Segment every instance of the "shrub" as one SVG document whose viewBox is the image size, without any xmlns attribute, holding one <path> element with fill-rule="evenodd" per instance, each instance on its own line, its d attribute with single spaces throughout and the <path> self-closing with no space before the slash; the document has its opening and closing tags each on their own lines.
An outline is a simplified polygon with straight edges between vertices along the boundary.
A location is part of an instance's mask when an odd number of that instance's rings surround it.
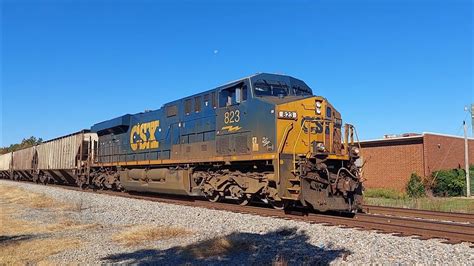
<svg viewBox="0 0 474 266">
<path fill-rule="evenodd" d="M 406 190 L 409 197 L 417 198 L 425 196 L 425 188 L 422 181 L 421 177 L 414 173 L 413 173 L 410 178 L 406 186 Z"/>
<path fill-rule="evenodd" d="M 470 183 L 471 191 L 471 195 L 474 194 L 474 165 L 470 165 Z"/>
<path fill-rule="evenodd" d="M 466 185 L 465 178 L 465 171 L 462 169 L 454 169 L 452 170 L 443 170 L 433 173 L 436 179 L 435 184 L 433 189 L 433 193 L 437 196 L 460 196 L 465 195 L 465 189 Z"/>
</svg>

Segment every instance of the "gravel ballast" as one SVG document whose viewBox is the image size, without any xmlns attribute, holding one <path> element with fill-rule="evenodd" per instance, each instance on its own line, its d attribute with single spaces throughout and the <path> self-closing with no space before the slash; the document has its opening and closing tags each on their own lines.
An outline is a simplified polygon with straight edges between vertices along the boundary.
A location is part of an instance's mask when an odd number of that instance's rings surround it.
<svg viewBox="0 0 474 266">
<path fill-rule="evenodd" d="M 421 240 L 409 237 L 401 237 L 365 231 L 264 217 L 161 203 L 68 190 L 56 187 L 0 180 L 0 185 L 14 186 L 50 197 L 78 207 L 76 211 L 70 211 L 66 214 L 70 219 L 87 224 L 100 224 L 98 228 L 70 232 L 71 236 L 80 238 L 83 244 L 79 248 L 66 250 L 49 258 L 51 262 L 62 264 L 68 262 L 93 263 L 144 263 L 177 264 L 189 263 L 196 264 L 269 264 L 276 261 L 285 261 L 291 264 L 317 263 L 350 264 L 382 263 L 387 264 L 432 264 L 473 265 L 474 251 L 467 243 L 452 245 L 442 243 L 438 240 Z M 124 246 L 113 241 L 112 236 L 131 225 L 180 227 L 191 231 L 189 235 L 156 241 L 137 246 Z M 218 240 L 224 237 L 231 243 L 220 255 L 209 257 L 198 256 L 190 251 Z M 52 213 L 42 210 L 30 210 L 21 214 L 22 219 L 35 221 L 50 217 Z"/>
</svg>

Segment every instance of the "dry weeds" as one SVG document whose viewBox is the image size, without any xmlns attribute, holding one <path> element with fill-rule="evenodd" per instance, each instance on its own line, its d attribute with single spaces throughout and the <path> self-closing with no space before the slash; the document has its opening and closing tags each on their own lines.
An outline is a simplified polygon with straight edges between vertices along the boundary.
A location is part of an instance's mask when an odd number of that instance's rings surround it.
<svg viewBox="0 0 474 266">
<path fill-rule="evenodd" d="M 58 223 L 52 224 L 47 226 L 47 229 L 51 231 L 55 231 L 74 230 L 93 229 L 97 228 L 101 228 L 103 227 L 99 223 L 85 224 L 66 218 L 62 218 Z"/>
<path fill-rule="evenodd" d="M 17 188 L 12 186 L 0 185 L 0 195 L 2 195 L 2 201 L 7 203 L 16 204 L 22 205 L 27 207 L 39 209 L 58 209 L 65 210 L 72 209 L 75 207 L 65 203 L 46 196 L 42 194 L 30 192 L 23 189 Z"/>
<path fill-rule="evenodd" d="M 78 239 L 66 238 L 46 238 L 44 239 L 40 238 L 38 239 L 11 241 L 8 243 L 0 244 L 0 264 L 5 265 L 22 265 L 40 262 L 50 256 L 58 253 L 66 249 L 74 248 L 80 245 L 80 241 Z"/>
<path fill-rule="evenodd" d="M 79 246 L 82 243 L 77 239 L 72 238 L 56 237 L 54 234 L 74 230 L 79 230 L 95 228 L 101 226 L 98 224 L 82 224 L 76 221 L 69 219 L 64 211 L 75 207 L 37 193 L 33 193 L 16 187 L 0 185 L 0 193 L 2 196 L 0 199 L 0 265 L 23 265 L 27 263 L 35 263 L 42 262 L 50 256 L 65 250 Z M 35 209 L 52 211 L 53 217 L 52 221 L 34 221 L 21 219 L 19 215 L 31 209 Z"/>
<path fill-rule="evenodd" d="M 83 225 L 66 220 L 54 224 L 44 225 L 34 222 L 19 219 L 11 217 L 14 211 L 11 207 L 2 207 L 2 211 L 0 214 L 1 223 L 0 232 L 0 265 L 22 265 L 26 263 L 36 263 L 45 259 L 49 256 L 70 248 L 74 248 L 80 244 L 80 240 L 68 238 L 54 238 L 52 232 L 70 230 L 78 230 L 84 228 L 89 228 L 93 225 Z"/>
<path fill-rule="evenodd" d="M 113 240 L 127 246 L 137 245 L 142 243 L 160 240 L 165 240 L 178 237 L 188 236 L 192 233 L 184 228 L 172 227 L 166 227 L 146 226 L 143 225 L 139 226 L 134 226 L 127 230 L 125 228 L 113 236 Z"/>
<path fill-rule="evenodd" d="M 246 251 L 253 250 L 256 248 L 253 244 L 246 241 L 242 239 L 232 239 L 228 237 L 219 237 L 202 242 L 190 245 L 183 248 L 184 252 L 189 254 L 198 259 L 203 259 L 216 256 L 222 256 L 232 252 Z"/>
</svg>

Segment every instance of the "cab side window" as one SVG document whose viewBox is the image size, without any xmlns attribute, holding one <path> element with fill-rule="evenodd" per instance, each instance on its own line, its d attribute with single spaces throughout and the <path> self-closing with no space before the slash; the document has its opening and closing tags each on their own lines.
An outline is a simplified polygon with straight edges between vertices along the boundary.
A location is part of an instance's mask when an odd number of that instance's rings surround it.
<svg viewBox="0 0 474 266">
<path fill-rule="evenodd" d="M 201 96 L 198 96 L 196 97 L 195 98 L 194 110 L 196 113 L 201 111 Z"/>
<path fill-rule="evenodd" d="M 247 100 L 248 96 L 247 97 L 248 91 L 247 86 L 243 83 L 241 83 L 237 85 L 229 88 L 223 89 L 219 92 L 219 107 L 223 107 L 235 105 Z"/>
<path fill-rule="evenodd" d="M 185 110 L 185 114 L 188 115 L 191 113 L 192 107 L 192 100 L 190 99 L 186 99 L 184 103 Z"/>
<path fill-rule="evenodd" d="M 217 108 L 217 102 L 218 102 L 217 98 L 217 94 L 216 92 L 212 92 L 211 97 L 212 102 L 212 106 L 213 108 Z"/>
<path fill-rule="evenodd" d="M 172 117 L 177 115 L 178 111 L 178 109 L 176 105 L 171 105 L 166 107 L 166 111 L 167 117 Z"/>
</svg>

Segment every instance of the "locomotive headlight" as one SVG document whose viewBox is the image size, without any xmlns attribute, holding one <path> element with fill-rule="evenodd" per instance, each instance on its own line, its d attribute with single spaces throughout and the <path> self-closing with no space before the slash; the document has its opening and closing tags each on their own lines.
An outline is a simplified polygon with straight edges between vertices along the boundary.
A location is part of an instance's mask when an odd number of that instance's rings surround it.
<svg viewBox="0 0 474 266">
<path fill-rule="evenodd" d="M 326 149 L 323 143 L 317 143 L 317 144 L 316 146 L 318 151 L 320 152 L 324 152 Z"/>
<path fill-rule="evenodd" d="M 353 146 L 352 151 L 354 155 L 359 155 L 360 151 L 359 148 L 355 147 L 354 148 Z"/>
<path fill-rule="evenodd" d="M 285 119 L 296 120 L 297 118 L 297 112 L 291 111 L 279 111 L 278 114 L 278 118 L 281 119 Z"/>
<path fill-rule="evenodd" d="M 316 114 L 319 114 L 317 115 L 321 114 L 322 110 L 321 112 L 322 103 L 321 101 L 317 101 L 315 102 L 316 108 Z"/>
</svg>

